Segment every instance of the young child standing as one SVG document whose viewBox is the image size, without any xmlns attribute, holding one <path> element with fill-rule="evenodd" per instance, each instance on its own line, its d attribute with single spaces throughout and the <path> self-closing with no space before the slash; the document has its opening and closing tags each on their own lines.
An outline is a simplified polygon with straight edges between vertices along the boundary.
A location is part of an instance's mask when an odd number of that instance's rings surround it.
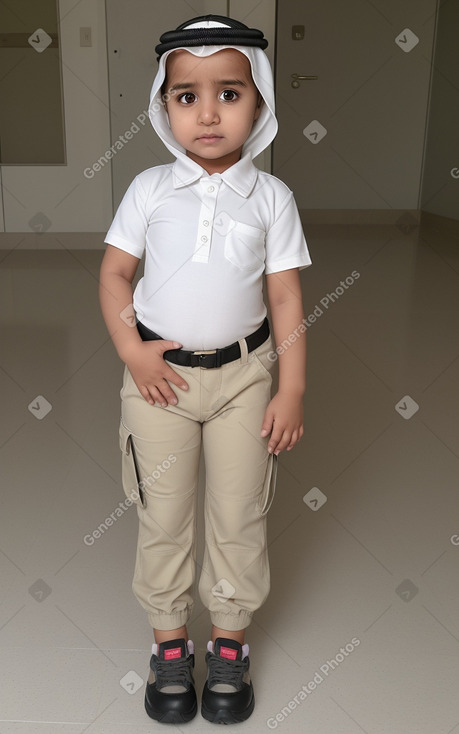
<svg viewBox="0 0 459 734">
<path fill-rule="evenodd" d="M 210 613 L 212 628 L 206 656 L 207 678 L 202 694 L 201 713 L 207 720 L 225 724 L 247 720 L 255 705 L 244 634 L 256 609 L 267 599 L 270 583 L 265 518 L 273 497 L 277 456 L 281 450 L 290 450 L 302 437 L 306 354 L 299 270 L 312 264 L 291 190 L 276 178 L 257 169 L 251 160 L 271 143 L 277 132 L 272 74 L 262 32 L 220 15 L 198 17 L 161 36 L 157 50 L 159 66 L 152 88 L 149 113 L 155 131 L 177 160 L 146 170 L 134 178 L 123 199 L 105 239 L 107 246 L 100 272 L 101 309 L 116 349 L 125 365 L 120 429 L 124 492 L 136 499 L 139 527 L 133 591 L 146 612 L 155 635 L 145 696 L 147 714 L 158 721 L 174 723 L 192 720 L 198 709 L 193 675 L 194 647 L 186 628 L 192 612 L 195 571 L 195 511 L 200 451 L 202 444 L 206 470 L 205 519 L 205 552 L 199 580 L 199 595 Z M 276 345 L 289 340 L 279 357 L 279 390 L 271 399 L 272 367 L 276 357 L 263 296 L 264 273 Z M 145 252 L 144 274 L 132 294 L 132 280 Z"/>
</svg>

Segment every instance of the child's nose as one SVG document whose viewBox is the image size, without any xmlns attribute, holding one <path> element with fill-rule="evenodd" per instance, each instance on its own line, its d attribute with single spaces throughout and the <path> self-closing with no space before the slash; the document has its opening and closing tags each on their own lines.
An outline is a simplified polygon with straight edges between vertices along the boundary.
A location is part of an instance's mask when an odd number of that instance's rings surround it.
<svg viewBox="0 0 459 734">
<path fill-rule="evenodd" d="M 210 99 L 202 101 L 199 111 L 199 121 L 206 125 L 215 124 L 219 121 L 219 117 L 218 113 L 217 104 L 215 101 Z"/>
</svg>

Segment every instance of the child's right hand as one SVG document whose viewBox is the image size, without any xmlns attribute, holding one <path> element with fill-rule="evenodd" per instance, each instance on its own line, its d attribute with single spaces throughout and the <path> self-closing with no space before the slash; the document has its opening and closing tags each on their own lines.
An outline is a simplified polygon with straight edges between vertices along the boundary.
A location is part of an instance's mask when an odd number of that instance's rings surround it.
<svg viewBox="0 0 459 734">
<path fill-rule="evenodd" d="M 167 340 L 155 340 L 142 342 L 134 347 L 125 361 L 138 389 L 147 402 L 152 405 L 157 401 L 162 407 L 166 407 L 169 403 L 175 405 L 178 401 L 175 393 L 170 386 L 170 382 L 187 391 L 188 385 L 184 379 L 167 364 L 163 357 L 164 352 L 171 349 L 175 349 L 181 346 L 178 342 Z"/>
</svg>

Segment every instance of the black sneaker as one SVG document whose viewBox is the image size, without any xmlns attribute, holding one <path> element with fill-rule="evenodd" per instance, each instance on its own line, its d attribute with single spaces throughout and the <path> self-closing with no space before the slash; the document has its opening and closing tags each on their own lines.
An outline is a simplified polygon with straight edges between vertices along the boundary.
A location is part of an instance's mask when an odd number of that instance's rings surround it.
<svg viewBox="0 0 459 734">
<path fill-rule="evenodd" d="M 252 714 L 255 702 L 253 688 L 249 673 L 249 646 L 227 638 L 217 638 L 213 647 L 212 642 L 208 642 L 206 657 L 208 668 L 208 676 L 203 690 L 201 706 L 201 713 L 206 720 L 216 723 L 227 724 L 238 723 L 247 719 Z"/>
<path fill-rule="evenodd" d="M 193 677 L 194 659 L 194 645 L 190 639 L 187 644 L 184 638 L 152 645 L 152 654 L 150 662 L 150 674 L 146 685 L 145 700 L 145 708 L 148 715 L 159 722 L 168 723 L 183 723 L 191 720 L 197 714 L 197 700 Z"/>
</svg>

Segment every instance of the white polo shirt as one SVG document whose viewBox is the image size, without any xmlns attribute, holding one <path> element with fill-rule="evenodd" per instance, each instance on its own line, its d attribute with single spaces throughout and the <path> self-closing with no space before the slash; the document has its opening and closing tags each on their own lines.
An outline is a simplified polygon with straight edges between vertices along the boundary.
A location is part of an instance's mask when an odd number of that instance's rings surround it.
<svg viewBox="0 0 459 734">
<path fill-rule="evenodd" d="M 252 333 L 262 324 L 267 312 L 263 297 L 263 273 L 274 273 L 293 268 L 302 269 L 312 264 L 292 191 L 278 178 L 256 169 L 249 153 L 223 173 L 210 176 L 201 166 L 183 155 L 173 163 L 150 168 L 137 175 L 124 195 L 104 241 L 141 259 L 145 251 L 144 273 L 134 292 L 134 307 L 138 320 L 164 338 L 178 341 L 187 350 L 205 350 L 226 346 Z"/>
</svg>

